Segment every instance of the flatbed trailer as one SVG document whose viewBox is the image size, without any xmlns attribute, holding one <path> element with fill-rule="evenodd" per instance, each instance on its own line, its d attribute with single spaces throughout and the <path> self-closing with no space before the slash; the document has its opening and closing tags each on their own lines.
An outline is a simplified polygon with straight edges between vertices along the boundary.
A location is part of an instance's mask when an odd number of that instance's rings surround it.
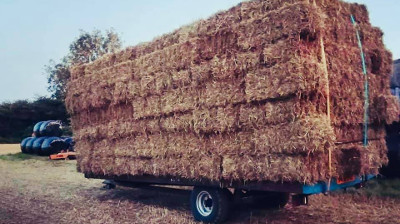
<svg viewBox="0 0 400 224">
<path fill-rule="evenodd" d="M 132 187 L 140 187 L 150 185 L 190 186 L 193 187 L 190 203 L 193 216 L 198 221 L 202 221 L 208 223 L 216 223 L 223 222 L 228 216 L 231 203 L 233 199 L 251 196 L 257 198 L 268 207 L 283 207 L 289 200 L 289 196 L 292 196 L 292 203 L 295 205 L 304 205 L 308 204 L 308 196 L 310 195 L 330 192 L 351 187 L 361 187 L 367 181 L 375 177 L 375 175 L 367 175 L 342 179 L 337 179 L 333 178 L 329 183 L 321 181 L 315 184 L 310 185 L 299 183 L 277 183 L 265 181 L 261 182 L 220 181 L 198 180 L 194 180 L 182 178 L 166 177 L 157 177 L 148 175 L 138 176 L 127 175 L 117 176 L 98 175 L 94 174 L 86 173 L 85 178 L 106 179 L 104 183 L 106 188 L 113 188 L 117 185 Z"/>
</svg>

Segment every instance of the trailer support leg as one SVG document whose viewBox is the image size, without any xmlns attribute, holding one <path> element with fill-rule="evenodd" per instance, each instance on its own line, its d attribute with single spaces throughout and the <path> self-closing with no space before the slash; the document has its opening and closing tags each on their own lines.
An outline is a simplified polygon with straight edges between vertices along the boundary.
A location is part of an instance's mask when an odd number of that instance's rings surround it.
<svg viewBox="0 0 400 224">
<path fill-rule="evenodd" d="M 103 186 L 104 189 L 114 189 L 116 187 L 116 183 L 112 180 L 106 180 L 101 183 L 105 184 Z"/>
<path fill-rule="evenodd" d="M 304 194 L 295 194 L 297 195 L 292 195 L 292 202 L 293 206 L 309 205 L 308 204 L 308 195 Z"/>
</svg>

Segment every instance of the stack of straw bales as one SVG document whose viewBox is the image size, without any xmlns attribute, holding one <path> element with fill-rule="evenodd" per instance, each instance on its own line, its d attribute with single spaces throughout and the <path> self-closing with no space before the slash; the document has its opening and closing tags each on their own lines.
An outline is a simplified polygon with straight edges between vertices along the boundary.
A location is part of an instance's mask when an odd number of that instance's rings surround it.
<svg viewBox="0 0 400 224">
<path fill-rule="evenodd" d="M 335 177 L 346 177 L 356 174 L 377 173 L 379 167 L 387 162 L 384 125 L 398 119 L 398 106 L 389 91 L 392 57 L 383 44 L 381 30 L 371 26 L 365 6 L 345 3 L 338 0 L 261 0 L 245 2 L 211 17 L 158 38 L 151 42 L 126 49 L 118 53 L 106 55 L 95 62 L 75 67 L 72 72 L 66 103 L 71 114 L 78 156 L 78 167 L 81 172 L 99 175 L 148 175 L 166 177 L 177 177 L 198 180 L 257 181 L 282 181 L 310 183 Z M 360 30 L 368 67 L 369 93 L 369 147 L 362 147 L 364 106 L 364 78 L 362 73 L 360 52 L 354 28 L 350 20 L 351 13 L 355 16 Z"/>
</svg>

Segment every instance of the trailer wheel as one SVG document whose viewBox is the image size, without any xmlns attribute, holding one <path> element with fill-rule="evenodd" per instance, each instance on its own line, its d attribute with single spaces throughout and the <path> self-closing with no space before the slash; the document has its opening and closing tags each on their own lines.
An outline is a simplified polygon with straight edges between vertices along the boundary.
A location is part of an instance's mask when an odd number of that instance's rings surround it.
<svg viewBox="0 0 400 224">
<path fill-rule="evenodd" d="M 259 208 L 263 208 L 276 209 L 283 208 L 288 202 L 290 197 L 290 193 L 278 192 L 268 192 L 258 191 L 254 191 L 250 193 L 252 195 L 255 207 Z"/>
<path fill-rule="evenodd" d="M 116 183 L 112 180 L 106 180 L 101 183 L 105 184 L 103 186 L 103 188 L 108 190 L 113 189 L 117 188 L 116 187 Z"/>
<path fill-rule="evenodd" d="M 191 194 L 191 201 L 190 201 L 192 213 L 196 221 L 200 221 L 208 223 L 219 223 L 224 221 L 228 218 L 228 214 L 230 209 L 232 194 L 226 189 L 211 188 L 201 187 L 194 187 Z"/>
</svg>

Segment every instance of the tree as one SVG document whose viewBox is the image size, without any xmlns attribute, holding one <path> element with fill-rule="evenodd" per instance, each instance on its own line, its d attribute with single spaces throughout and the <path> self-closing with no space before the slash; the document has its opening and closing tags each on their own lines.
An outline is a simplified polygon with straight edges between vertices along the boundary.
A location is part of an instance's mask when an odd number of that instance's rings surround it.
<svg viewBox="0 0 400 224">
<path fill-rule="evenodd" d="M 112 53 L 121 48 L 121 42 L 118 35 L 112 30 L 108 30 L 104 36 L 99 30 L 95 30 L 90 33 L 81 30 L 81 34 L 70 46 L 70 58 L 72 64 L 78 64 L 91 62 L 95 60 L 99 57 L 107 53 Z"/>
<path fill-rule="evenodd" d="M 51 97 L 55 99 L 61 100 L 65 98 L 67 81 L 69 80 L 70 76 L 70 64 L 68 60 L 68 58 L 64 57 L 62 61 L 60 63 L 56 63 L 52 60 L 51 60 L 49 65 L 47 65 L 45 69 L 47 74 L 48 74 L 48 83 L 49 85 L 48 90 L 52 93 Z"/>
<path fill-rule="evenodd" d="M 70 76 L 70 68 L 75 65 L 92 62 L 103 55 L 109 53 L 113 53 L 121 48 L 121 41 L 117 33 L 112 29 L 105 31 L 105 36 L 100 30 L 94 30 L 90 33 L 82 30 L 79 36 L 70 45 L 68 55 L 63 58 L 60 63 L 55 63 L 52 59 L 49 64 L 50 65 L 45 66 L 45 70 L 48 76 L 48 82 L 49 86 L 48 89 L 52 94 L 52 98 L 64 100 L 66 92 L 66 86 Z"/>
<path fill-rule="evenodd" d="M 42 97 L 32 102 L 31 101 L 23 100 L 16 101 L 11 103 L 7 102 L 0 104 L 0 143 L 15 143 L 20 142 L 23 138 L 31 136 L 33 127 L 38 121 L 49 120 L 61 120 L 64 124 L 68 125 L 69 121 L 68 115 L 63 102 L 59 100 Z M 72 134 L 70 133 L 64 132 L 64 134 Z"/>
</svg>

